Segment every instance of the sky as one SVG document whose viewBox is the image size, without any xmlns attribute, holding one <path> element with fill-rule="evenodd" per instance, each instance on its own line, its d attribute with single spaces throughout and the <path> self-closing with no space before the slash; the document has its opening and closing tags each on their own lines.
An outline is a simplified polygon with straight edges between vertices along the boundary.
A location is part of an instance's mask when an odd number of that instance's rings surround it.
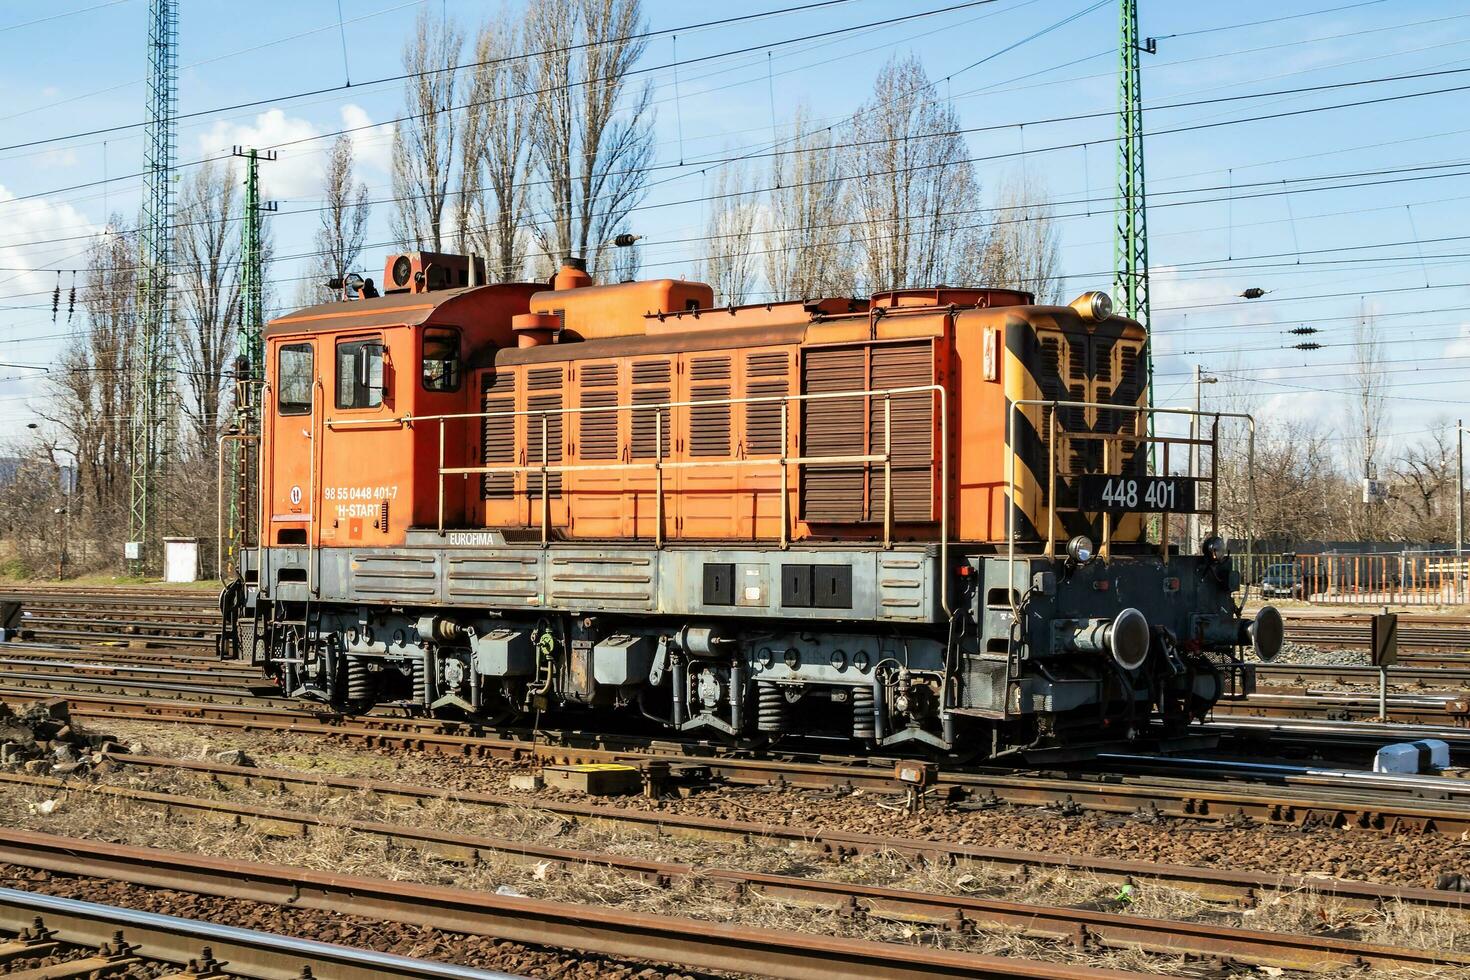
<svg viewBox="0 0 1470 980">
<path fill-rule="evenodd" d="M 1456 0 L 1241 0 L 1230 5 L 1140 0 L 1140 32 L 1158 39 L 1156 54 L 1142 53 L 1157 405 L 1187 405 L 1196 363 L 1221 382 L 1205 388 L 1206 408 L 1247 395 L 1259 417 L 1310 420 L 1351 451 L 1347 395 L 1358 319 L 1371 314 L 1383 334 L 1391 448 L 1470 411 L 1470 115 L 1470 7 Z M 1116 157 L 1117 4 L 1109 0 L 847 1 L 716 27 L 697 27 L 704 20 L 801 6 L 797 0 L 711 5 L 644 0 L 652 37 L 640 67 L 654 88 L 657 172 L 630 226 L 642 236 L 644 275 L 697 277 L 713 169 L 699 160 L 763 151 L 798 103 L 822 124 L 838 124 L 862 102 L 886 59 L 915 54 L 959 114 L 982 183 L 992 199 L 1006 182 L 1024 177 L 1054 204 L 1067 296 L 1111 285 Z M 51 290 L 60 281 L 64 292 L 109 213 L 136 216 L 142 182 L 148 0 L 59 0 L 55 7 L 0 2 L 0 444 L 21 433 L 46 389 L 42 373 L 18 366 L 51 364 L 81 320 L 51 319 Z M 400 73 L 402 48 L 421 7 L 469 30 L 520 5 L 474 0 L 341 0 L 309 0 L 290 3 L 180 0 L 177 158 L 184 169 L 239 145 L 276 148 L 280 159 L 261 166 L 262 196 L 280 209 L 268 218 L 279 259 L 267 272 L 282 303 L 295 297 L 317 223 L 325 154 L 335 130 L 354 130 L 360 175 L 374 200 L 391 197 L 388 125 L 404 108 L 401 82 L 374 82 Z M 363 272 L 377 277 L 389 248 L 390 203 L 373 208 Z M 1305 338 L 1323 349 L 1293 350 Z"/>
</svg>

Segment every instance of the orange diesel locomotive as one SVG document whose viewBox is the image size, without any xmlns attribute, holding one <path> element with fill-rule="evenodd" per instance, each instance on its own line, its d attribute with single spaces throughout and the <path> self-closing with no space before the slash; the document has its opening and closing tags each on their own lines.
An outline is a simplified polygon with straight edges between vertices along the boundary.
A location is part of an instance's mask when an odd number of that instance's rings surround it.
<svg viewBox="0 0 1470 980">
<path fill-rule="evenodd" d="M 244 648 L 293 695 L 356 711 L 383 702 L 485 720 L 588 706 L 639 713 L 664 727 L 746 737 L 809 733 L 982 752 L 1143 733 L 1152 720 L 1177 731 L 1239 681 L 1245 648 L 1269 659 L 1281 646 L 1281 617 L 1270 607 L 1247 623 L 1230 597 L 1238 578 L 1218 536 L 1193 555 L 1147 539 L 1148 513 L 1213 512 L 1211 483 L 1168 475 L 1171 440 L 1148 436 L 1143 328 L 1112 313 L 1106 294 L 1086 293 L 1070 306 L 1041 306 L 1018 290 L 933 288 L 716 309 L 708 285 L 667 279 L 597 286 L 574 259 L 547 284 L 476 284 L 482 265 L 460 256 L 414 253 L 387 260 L 384 295 L 311 307 L 268 324 L 260 463 L 260 539 L 227 597 Z M 1195 444 L 1212 453 L 1220 420 L 1213 416 Z M 1162 451 L 1160 476 L 1146 465 Z"/>
</svg>

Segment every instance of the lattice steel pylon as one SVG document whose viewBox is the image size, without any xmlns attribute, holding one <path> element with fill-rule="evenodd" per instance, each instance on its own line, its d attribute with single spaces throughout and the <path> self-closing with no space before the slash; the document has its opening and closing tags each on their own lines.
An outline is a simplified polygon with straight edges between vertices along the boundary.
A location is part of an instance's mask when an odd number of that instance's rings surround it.
<svg viewBox="0 0 1470 980">
<path fill-rule="evenodd" d="M 1157 43 L 1150 37 L 1142 47 L 1139 42 L 1137 0 L 1120 0 L 1120 51 L 1118 129 L 1118 201 L 1115 230 L 1115 294 L 1119 311 L 1149 328 L 1150 314 L 1142 105 L 1139 56 L 1141 51 L 1154 53 Z M 1153 403 L 1153 380 L 1151 342 L 1145 342 L 1144 361 L 1148 379 L 1148 401 Z"/>
<path fill-rule="evenodd" d="M 175 420 L 173 330 L 171 294 L 177 62 L 177 0 L 150 0 L 148 112 L 146 135 L 145 187 L 140 223 L 140 264 L 138 292 L 139 340 L 135 347 L 132 400 L 129 535 L 130 547 L 128 557 L 135 573 L 156 567 L 160 556 L 157 543 L 161 512 L 160 473 L 170 451 Z"/>
</svg>

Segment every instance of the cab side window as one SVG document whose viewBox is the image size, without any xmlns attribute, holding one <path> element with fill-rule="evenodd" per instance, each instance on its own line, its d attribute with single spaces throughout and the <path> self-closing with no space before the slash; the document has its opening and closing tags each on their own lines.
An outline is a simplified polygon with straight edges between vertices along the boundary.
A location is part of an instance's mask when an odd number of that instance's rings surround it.
<svg viewBox="0 0 1470 980">
<path fill-rule="evenodd" d="M 313 347 L 309 344 L 283 345 L 278 351 L 277 382 L 278 401 L 277 410 L 280 415 L 304 415 L 311 414 L 314 382 L 313 361 Z"/>
<path fill-rule="evenodd" d="M 461 381 L 460 332 L 456 328 L 430 327 L 423 330 L 422 349 L 422 385 L 425 391 L 442 392 L 458 391 Z"/>
<path fill-rule="evenodd" d="M 336 407 L 340 409 L 358 409 L 378 407 L 382 403 L 384 388 L 384 349 L 380 339 L 371 338 L 361 340 L 338 342 L 336 350 Z"/>
</svg>

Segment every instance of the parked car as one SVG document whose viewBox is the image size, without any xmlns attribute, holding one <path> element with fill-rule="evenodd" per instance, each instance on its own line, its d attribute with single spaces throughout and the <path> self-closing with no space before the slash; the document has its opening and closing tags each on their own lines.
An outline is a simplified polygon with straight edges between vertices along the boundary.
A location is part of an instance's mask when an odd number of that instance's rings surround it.
<svg viewBox="0 0 1470 980">
<path fill-rule="evenodd" d="M 1299 568 L 1294 564 L 1288 563 L 1269 565 L 1261 581 L 1261 589 L 1263 597 L 1279 597 L 1302 598 L 1302 584 Z"/>
</svg>

